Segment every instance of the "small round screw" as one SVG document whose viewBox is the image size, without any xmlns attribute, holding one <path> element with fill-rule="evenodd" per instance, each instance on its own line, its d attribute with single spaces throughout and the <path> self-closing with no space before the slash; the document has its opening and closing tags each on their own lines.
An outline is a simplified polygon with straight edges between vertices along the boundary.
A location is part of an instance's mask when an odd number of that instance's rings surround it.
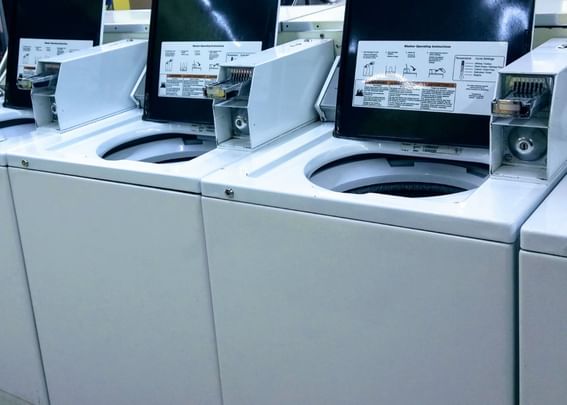
<svg viewBox="0 0 567 405">
<path fill-rule="evenodd" d="M 230 188 L 226 188 L 228 189 L 225 189 L 225 195 L 230 198 L 233 198 L 234 196 L 234 190 Z"/>
<path fill-rule="evenodd" d="M 24 160 L 21 161 L 22 166 L 26 168 L 30 167 L 29 166 L 29 161 L 24 159 Z"/>
</svg>

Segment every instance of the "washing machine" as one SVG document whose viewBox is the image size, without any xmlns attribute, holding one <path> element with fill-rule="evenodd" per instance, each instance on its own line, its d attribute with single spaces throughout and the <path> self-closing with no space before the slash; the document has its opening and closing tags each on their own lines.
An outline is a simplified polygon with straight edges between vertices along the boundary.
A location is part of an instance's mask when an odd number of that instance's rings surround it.
<svg viewBox="0 0 567 405">
<path fill-rule="evenodd" d="M 520 262 L 520 291 L 519 295 L 520 311 L 520 401 L 521 405 L 562 403 L 567 394 L 563 378 L 567 371 L 567 348 L 565 342 L 567 331 L 567 303 L 565 297 L 567 285 L 567 244 L 565 204 L 567 197 L 567 182 L 565 178 L 530 218 L 522 228 Z"/>
<path fill-rule="evenodd" d="M 505 5 L 443 2 L 420 7 L 405 1 L 390 6 L 379 16 L 369 12 L 373 3 L 354 0 L 348 2 L 340 74 L 336 128 L 326 123 L 327 134 L 299 152 L 277 159 L 257 154 L 203 179 L 203 211 L 224 404 L 285 404 L 308 403 L 343 404 L 517 404 L 517 264 L 520 227 L 548 193 L 565 166 L 565 149 L 557 131 L 565 125 L 564 83 L 549 76 L 559 70 L 560 50 L 547 64 L 548 51 L 541 50 L 500 71 L 505 55 L 491 46 L 489 37 L 501 39 L 507 32 L 509 62 L 530 50 L 529 29 L 534 3 L 526 2 Z M 468 45 L 433 42 L 454 35 L 461 41 L 483 40 L 479 49 L 463 49 Z M 556 99 L 554 113 L 542 106 L 552 88 Z M 458 109 L 459 102 L 468 114 L 440 113 L 446 107 Z M 542 158 L 542 137 L 549 141 L 549 159 Z M 426 26 L 449 27 L 446 33 L 432 32 Z M 391 17 L 403 10 L 404 24 Z M 453 100 L 451 88 L 466 93 Z M 533 94 L 521 83 L 534 81 Z M 449 59 L 446 69 L 438 65 L 443 59 Z M 373 38 L 383 39 L 378 43 L 367 42 Z"/>
<path fill-rule="evenodd" d="M 548 192 L 544 185 L 487 178 L 488 168 L 479 162 L 456 163 L 431 159 L 426 155 L 402 156 L 382 143 L 349 141 L 329 137 L 332 129 L 328 128 L 327 139 L 306 151 L 276 163 L 266 156 L 244 161 L 204 179 L 203 185 L 203 211 L 224 399 L 227 404 L 355 403 L 430 404 L 482 402 L 492 404 L 515 403 L 517 237 L 522 223 Z"/>
<path fill-rule="evenodd" d="M 214 148 L 215 144 L 183 134 L 187 129 L 173 124 L 147 123 L 137 117 L 128 124 L 124 121 L 115 129 L 98 136 L 91 133 L 81 142 L 64 138 L 45 153 L 26 151 L 13 154 L 13 166 L 21 166 L 22 159 L 29 163 L 28 168 L 9 168 L 46 376 L 51 404 L 113 404 L 132 403 L 149 404 L 167 402 L 214 404 L 220 403 L 219 383 L 200 207 L 199 176 L 236 157 L 230 152 L 218 154 L 213 151 L 205 157 L 186 164 L 158 164 L 197 156 Z M 157 140 L 151 158 L 157 158 L 156 164 L 103 160 L 129 158 L 131 151 L 113 152 L 111 145 L 118 141 L 137 140 L 164 134 L 162 141 Z M 134 158 L 144 160 L 143 151 Z"/>
<path fill-rule="evenodd" d="M 238 57 L 272 46 L 275 41 L 278 1 L 255 1 L 247 11 L 230 1 L 154 3 L 143 116 L 85 138 L 60 133 L 57 144 L 18 149 L 10 154 L 10 174 L 51 404 L 195 403 L 202 404 L 221 404 L 221 392 L 201 209 L 200 178 L 250 153 L 246 148 L 218 148 L 212 127 L 212 101 L 203 98 L 203 88 L 214 70 L 226 63 L 236 63 L 254 56 Z M 283 75 L 296 74 L 298 67 L 327 71 L 333 56 L 333 43 L 320 40 L 296 43 L 292 49 L 284 44 L 283 55 L 310 54 L 304 63 L 289 63 Z M 269 60 L 261 62 L 263 69 L 268 67 L 279 51 L 266 51 Z M 301 93 L 308 93 L 308 77 L 299 76 Z M 313 105 L 317 92 L 311 93 L 309 120 L 315 117 Z M 322 73 L 310 87 L 319 87 L 326 76 Z M 258 42 L 232 44 L 236 38 Z M 265 70 L 272 81 L 278 71 Z M 325 68 L 315 68 L 328 59 Z M 56 86 L 65 85 L 60 76 Z M 302 97 L 293 99 L 296 105 Z"/>
<path fill-rule="evenodd" d="M 2 222 L 0 229 L 0 323 L 2 330 L 0 337 L 0 403 L 19 404 L 48 404 L 48 397 L 23 258 L 7 168 L 7 153 L 10 149 L 38 141 L 39 137 L 31 135 L 35 128 L 28 91 L 18 89 L 16 85 L 19 74 L 31 74 L 37 57 L 52 53 L 69 51 L 96 44 L 101 37 L 102 1 L 78 1 L 66 2 L 65 7 L 54 1 L 38 2 L 23 0 L 16 3 L 5 3 L 10 6 L 3 21 L 9 24 L 9 57 L 4 57 L 2 65 L 2 76 L 6 78 L 6 96 L 1 98 L 4 105 L 0 107 L 0 215 Z M 49 44 L 49 38 L 57 40 L 57 44 Z M 22 52 L 28 54 L 24 65 Z"/>
<path fill-rule="evenodd" d="M 138 119 L 84 137 L 60 135 L 56 144 L 20 148 L 10 154 L 10 175 L 48 384 L 52 404 L 193 402 L 207 404 L 220 403 L 218 367 L 201 208 L 200 184 L 203 177 L 249 154 L 245 149 L 218 148 L 214 138 L 195 135 L 194 127 L 186 124 L 149 122 Z M 316 41 L 325 45 L 329 65 L 334 55 L 331 41 Z M 322 58 L 320 52 L 311 57 L 307 65 L 312 69 Z M 291 134 L 290 147 L 297 146 Z"/>
</svg>

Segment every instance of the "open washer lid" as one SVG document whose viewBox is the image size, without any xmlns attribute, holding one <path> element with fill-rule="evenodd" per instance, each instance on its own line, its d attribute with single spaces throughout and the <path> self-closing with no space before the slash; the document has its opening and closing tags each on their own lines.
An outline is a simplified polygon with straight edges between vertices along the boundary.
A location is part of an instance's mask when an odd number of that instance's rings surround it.
<svg viewBox="0 0 567 405">
<path fill-rule="evenodd" d="M 275 46 L 279 0 L 249 0 L 244 3 L 233 0 L 153 0 L 149 42 L 149 48 L 144 115 L 145 120 L 182 122 L 204 124 L 213 124 L 212 100 L 206 99 L 198 90 L 205 85 L 199 83 L 211 76 L 215 79 L 218 69 L 213 66 L 226 61 L 231 54 L 239 56 L 251 50 L 258 51 Z M 222 42 L 233 44 L 222 49 Z M 211 41 L 218 42 L 215 46 Z"/>
<path fill-rule="evenodd" d="M 431 2 L 404 0 L 377 3 L 373 0 L 348 0 L 346 8 L 335 135 L 339 137 L 371 139 L 386 139 L 398 141 L 489 148 L 489 113 L 498 70 L 531 50 L 535 0 L 439 0 Z"/>
<path fill-rule="evenodd" d="M 34 67 L 37 59 L 49 55 L 56 55 L 65 50 L 79 49 L 89 46 L 95 46 L 100 44 L 102 34 L 104 0 L 3 0 L 8 1 L 10 14 L 7 18 L 9 30 L 9 38 L 5 106 L 19 108 L 31 107 L 30 91 L 18 89 L 16 85 L 18 77 L 25 70 L 35 71 Z"/>
</svg>

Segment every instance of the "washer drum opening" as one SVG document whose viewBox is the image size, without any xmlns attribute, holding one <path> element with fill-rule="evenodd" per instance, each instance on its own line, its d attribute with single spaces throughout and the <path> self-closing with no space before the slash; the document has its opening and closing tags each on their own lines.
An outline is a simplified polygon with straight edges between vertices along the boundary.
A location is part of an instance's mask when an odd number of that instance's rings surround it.
<svg viewBox="0 0 567 405">
<path fill-rule="evenodd" d="M 204 140 L 192 135 L 171 133 L 147 136 L 130 141 L 114 147 L 102 154 L 102 158 L 108 160 L 127 160 L 159 164 L 163 164 L 183 162 L 189 161 L 216 148 L 216 143 L 212 140 Z"/>
<path fill-rule="evenodd" d="M 379 194 L 411 198 L 419 198 L 434 197 L 450 195 L 474 189 L 480 186 L 489 175 L 489 167 L 485 164 L 399 156 L 370 154 L 347 157 L 327 164 L 317 169 L 308 177 L 315 185 L 337 192 L 353 194 Z"/>
<path fill-rule="evenodd" d="M 16 119 L 12 119 L 4 121 L 0 121 L 0 129 L 6 128 L 14 126 L 29 124 L 35 124 L 35 120 L 32 118 L 18 118 Z"/>
</svg>

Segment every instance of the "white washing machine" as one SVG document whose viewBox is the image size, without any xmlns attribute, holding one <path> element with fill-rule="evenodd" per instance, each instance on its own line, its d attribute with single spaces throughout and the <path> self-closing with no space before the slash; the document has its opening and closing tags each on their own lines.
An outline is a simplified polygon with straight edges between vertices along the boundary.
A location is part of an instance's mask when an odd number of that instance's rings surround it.
<svg viewBox="0 0 567 405">
<path fill-rule="evenodd" d="M 336 131 L 342 134 L 357 127 L 367 140 L 333 138 L 333 125 L 325 124 L 327 135 L 321 142 L 312 132 L 313 143 L 302 151 L 276 159 L 258 153 L 204 179 L 202 187 L 204 219 L 224 404 L 286 404 L 309 403 L 340 404 L 511 404 L 517 403 L 517 264 L 520 227 L 550 191 L 559 172 L 564 170 L 565 150 L 560 139 L 554 149 L 557 129 L 564 127 L 564 79 L 555 79 L 555 112 L 543 111 L 533 119 L 493 117 L 493 148 L 460 146 L 448 143 L 450 134 L 464 141 L 489 132 L 489 122 L 474 114 L 455 115 L 413 111 L 416 99 L 431 109 L 431 88 L 441 88 L 457 74 L 452 88 L 472 90 L 482 100 L 476 84 L 461 86 L 471 67 L 458 56 L 487 52 L 495 15 L 489 16 L 483 29 L 460 25 L 452 32 L 486 36 L 481 50 L 464 50 L 449 58 L 456 66 L 426 71 L 424 79 L 416 73 L 463 44 L 392 41 L 365 43 L 377 29 L 407 38 L 421 28 L 396 27 L 387 21 L 393 13 L 369 17 L 370 2 L 353 0 L 347 6 Z M 558 53 L 549 65 L 547 49 L 514 64 L 498 80 L 498 106 L 533 106 L 507 92 L 531 74 L 548 92 L 561 57 Z M 500 9 L 486 10 L 471 2 L 445 8 L 453 17 L 429 4 L 420 9 L 420 21 L 457 21 L 464 22 L 463 15 L 505 12 Z M 532 135 L 530 124 L 547 130 L 550 152 L 547 166 L 558 172 L 546 177 L 539 136 Z M 398 132 L 401 142 L 371 134 L 384 128 L 390 134 Z M 391 60 L 413 60 L 415 73 L 408 61 L 405 79 L 401 78 L 400 63 Z M 416 138 L 426 133 L 432 144 L 406 138 L 410 126 Z M 530 46 L 510 40 L 513 52 L 527 51 Z M 489 115 L 493 91 L 479 106 Z M 392 109 L 373 108 L 386 98 Z M 353 78 L 358 72 L 369 77 L 358 83 Z M 406 86 L 413 74 L 419 83 Z M 558 155 L 563 151 L 563 163 L 558 166 Z M 528 15 L 532 4 L 524 3 Z M 432 78 L 441 71 L 445 78 Z"/>
<path fill-rule="evenodd" d="M 227 404 L 357 403 L 422 404 L 466 403 L 515 404 L 515 283 L 519 227 L 549 191 L 544 185 L 487 178 L 487 167 L 473 163 L 437 162 L 421 156 L 389 156 L 387 145 L 371 142 L 355 142 L 332 138 L 328 127 L 327 139 L 294 157 L 273 163 L 268 156 L 257 156 L 206 178 L 203 185 L 203 208 L 224 399 Z M 381 194 L 376 188 L 404 193 L 420 187 L 418 183 L 440 184 L 440 189 L 466 190 L 438 197 L 411 198 Z"/>
<path fill-rule="evenodd" d="M 10 154 L 10 174 L 47 380 L 52 404 L 184 403 L 215 404 L 222 403 L 201 207 L 201 178 L 250 154 L 247 150 L 217 148 L 215 137 L 195 135 L 193 125 L 144 122 L 131 112 L 133 119 L 128 123 L 85 137 L 60 135 L 57 143 L 18 149 Z M 301 42 L 301 47 L 293 45 L 294 52 L 303 47 L 311 56 L 305 65 L 312 69 L 319 62 L 328 70 L 333 58 L 333 43 L 326 41 Z M 304 146 L 292 137 L 273 142 L 272 148 L 284 144 L 287 148 Z M 327 62 L 322 63 L 321 48 L 327 53 Z M 290 73 L 298 65 L 294 60 Z M 312 107 L 309 116 L 314 117 L 315 111 Z M 317 98 L 314 91 L 310 104 Z"/>
<path fill-rule="evenodd" d="M 10 157 L 10 173 L 51 404 L 193 403 L 218 404 L 222 403 L 201 208 L 200 179 L 246 155 L 249 149 L 219 149 L 210 125 L 143 121 L 140 113 L 132 112 L 115 128 L 83 137 L 61 132 L 56 143 L 15 150 Z M 179 76 L 163 78 L 153 88 L 153 81 L 163 65 L 161 51 L 151 57 L 153 48 L 160 49 L 163 33 L 171 35 L 172 23 L 165 20 L 151 29 L 145 118 L 157 119 L 169 114 L 184 120 L 187 114 L 198 118 L 203 111 L 212 118 L 211 101 L 200 99 L 203 91 L 195 99 L 157 96 L 157 89 L 165 82 L 169 96 Z M 309 54 L 304 63 L 291 63 L 282 78 L 307 68 L 321 77 L 299 76 L 296 91 L 308 95 L 308 120 L 315 117 L 313 106 L 317 93 L 309 88 L 320 88 L 333 57 L 333 43 L 318 40 L 298 43 L 292 49 L 287 46 L 266 53 L 272 56 L 283 50 L 277 60 L 299 54 Z M 212 40 L 225 35 L 227 24 L 233 27 L 229 35 L 239 35 L 235 23 L 242 23 L 242 37 L 266 37 L 264 46 L 275 41 L 275 31 L 268 26 L 251 29 L 253 21 L 241 18 L 243 10 L 231 2 L 218 1 L 208 5 L 197 2 L 183 2 L 188 9 L 215 8 L 216 12 L 202 17 L 215 20 L 201 29 L 200 38 L 207 32 Z M 223 44 L 185 42 L 167 45 L 178 51 L 183 45 L 202 53 L 216 47 L 212 55 L 223 62 L 235 58 L 222 50 Z M 253 17 L 276 24 L 278 2 L 261 1 Z M 176 23 L 181 37 L 195 35 L 194 29 L 182 19 Z M 156 15 L 169 15 L 179 4 L 159 5 Z M 271 60 L 261 65 L 272 79 Z M 62 69 L 56 85 L 67 89 L 61 76 L 66 70 Z M 303 96 L 293 98 L 296 105 L 304 107 Z M 62 125 L 62 114 L 57 114 L 58 124 Z M 225 17 L 219 23 L 218 12 Z"/>
<path fill-rule="evenodd" d="M 11 154 L 11 165 L 20 167 L 25 159 L 27 168 L 9 168 L 47 381 L 52 404 L 196 403 L 203 404 L 220 404 L 220 392 L 202 223 L 200 196 L 200 178 L 241 156 L 241 152 L 214 150 L 215 142 L 200 140 L 188 134 L 186 126 L 144 122 L 137 117 L 99 135 L 89 134 L 87 139 L 60 137 L 60 142 L 45 149 L 25 148 Z M 148 161 L 157 163 L 142 163 L 145 156 L 135 153 L 135 146 L 122 152 L 111 152 L 108 161 L 101 158 L 117 144 L 161 135 Z M 157 164 L 161 162 L 181 160 L 205 154 L 187 163 Z M 115 161 L 130 157 L 140 161 Z"/>
<path fill-rule="evenodd" d="M 520 270 L 520 401 L 521 405 L 562 403 L 567 396 L 565 377 L 567 373 L 567 301 L 566 297 L 567 285 L 567 213 L 565 209 L 567 198 L 567 179 L 564 179 L 530 218 L 522 228 L 521 237 Z"/>
</svg>

